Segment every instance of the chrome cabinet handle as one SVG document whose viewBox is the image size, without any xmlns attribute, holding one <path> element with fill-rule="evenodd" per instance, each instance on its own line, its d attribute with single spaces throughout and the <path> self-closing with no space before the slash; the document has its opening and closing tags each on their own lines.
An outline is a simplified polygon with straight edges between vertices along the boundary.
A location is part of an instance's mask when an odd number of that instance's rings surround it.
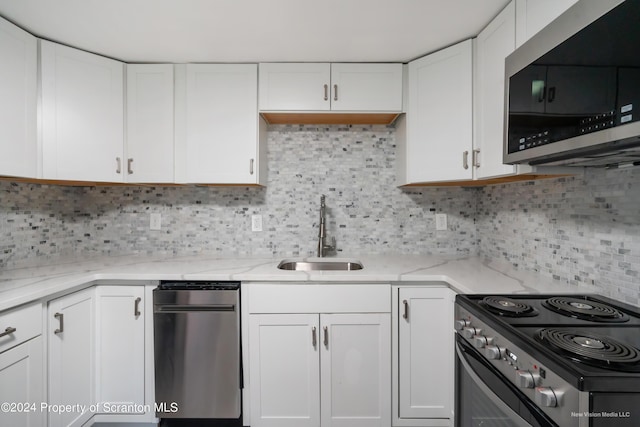
<svg viewBox="0 0 640 427">
<path fill-rule="evenodd" d="M 254 158 L 250 159 L 250 175 L 253 175 L 254 173 L 254 159 L 252 159 Z"/>
<path fill-rule="evenodd" d="M 403 316 L 401 316 L 405 319 L 408 319 L 408 315 L 409 311 L 408 301 L 407 300 L 403 300 L 404 310 Z"/>
<path fill-rule="evenodd" d="M 61 313 L 55 313 L 53 317 L 59 320 L 59 328 L 55 330 L 54 329 L 54 334 L 58 334 L 64 332 L 64 325 L 63 314 Z"/>
<path fill-rule="evenodd" d="M 134 305 L 134 316 L 137 317 L 141 315 L 141 313 L 139 309 L 139 305 L 141 301 L 141 297 L 137 297 L 135 300 Z"/>
<path fill-rule="evenodd" d="M 132 164 L 134 159 L 133 158 L 129 158 L 127 161 L 127 171 L 129 175 L 133 174 Z"/>
<path fill-rule="evenodd" d="M 17 329 L 13 327 L 8 327 L 3 331 L 5 332 L 0 333 L 0 337 L 3 337 L 12 334 L 17 331 Z"/>
<path fill-rule="evenodd" d="M 117 166 L 116 171 L 117 174 L 120 174 L 121 172 L 121 159 L 120 157 L 116 157 Z"/>
<path fill-rule="evenodd" d="M 472 162 L 473 166 L 477 168 L 480 167 L 479 158 L 480 149 L 474 149 L 473 151 Z"/>
<path fill-rule="evenodd" d="M 312 346 L 315 348 L 317 345 L 317 331 L 315 326 L 313 327 L 312 328 Z"/>
<path fill-rule="evenodd" d="M 465 170 L 468 169 L 469 165 L 468 164 L 468 156 L 469 152 L 468 151 L 464 151 L 463 154 L 463 167 Z"/>
<path fill-rule="evenodd" d="M 334 89 L 334 101 L 338 101 L 338 85 L 336 84 L 335 83 L 333 87 Z"/>
<path fill-rule="evenodd" d="M 327 101 L 328 99 L 328 86 L 326 83 L 324 86 L 324 100 Z"/>
<path fill-rule="evenodd" d="M 324 328 L 323 326 L 324 336 L 324 346 L 328 348 L 328 341 L 329 337 L 328 328 L 326 325 Z"/>
</svg>

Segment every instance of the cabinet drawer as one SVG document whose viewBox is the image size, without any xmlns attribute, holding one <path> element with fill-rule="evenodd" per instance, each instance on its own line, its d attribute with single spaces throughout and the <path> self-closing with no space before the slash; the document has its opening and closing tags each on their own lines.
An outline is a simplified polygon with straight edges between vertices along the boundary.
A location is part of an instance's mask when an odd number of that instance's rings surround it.
<svg viewBox="0 0 640 427">
<path fill-rule="evenodd" d="M 42 306 L 38 303 L 17 308 L 0 313 L 0 334 L 8 332 L 5 336 L 0 337 L 0 353 L 24 342 L 42 333 Z"/>
<path fill-rule="evenodd" d="M 382 313 L 391 311 L 391 294 L 390 285 L 384 284 L 251 284 L 249 292 L 249 313 Z"/>
</svg>

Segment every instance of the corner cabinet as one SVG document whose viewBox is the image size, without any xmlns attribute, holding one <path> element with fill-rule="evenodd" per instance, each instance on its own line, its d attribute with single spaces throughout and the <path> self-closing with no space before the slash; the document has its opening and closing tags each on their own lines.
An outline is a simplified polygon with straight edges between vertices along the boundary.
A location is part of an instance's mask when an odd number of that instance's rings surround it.
<svg viewBox="0 0 640 427">
<path fill-rule="evenodd" d="M 399 131 L 398 142 L 398 184 L 403 185 L 430 182 L 470 180 L 474 177 L 471 166 L 473 127 L 472 72 L 473 66 L 472 41 L 468 40 L 408 63 L 408 100 L 406 117 L 401 117 L 397 123 Z"/>
<path fill-rule="evenodd" d="M 49 412 L 48 427 L 82 425 L 92 417 L 91 406 L 96 402 L 95 394 L 95 291 L 92 287 L 63 297 L 49 301 L 47 319 L 48 328 L 49 380 L 49 390 L 48 403 L 54 405 L 75 405 L 71 411 L 62 413 Z"/>
<path fill-rule="evenodd" d="M 393 286 L 393 332 L 393 426 L 433 426 L 441 427 L 453 425 L 454 397 L 454 333 L 452 324 L 455 293 L 443 284 L 431 286 Z"/>
<path fill-rule="evenodd" d="M 259 102 L 260 111 L 373 111 L 402 112 L 402 64 L 396 63 L 383 64 L 329 63 L 260 63 L 259 68 L 259 79 L 260 83 Z"/>
<path fill-rule="evenodd" d="M 29 177 L 33 178 L 37 176 L 37 74 L 37 39 L 33 36 L 7 21 L 0 18 L 0 56 L 2 63 L 0 70 L 0 91 L 2 98 L 0 105 L 0 116 L 2 120 L 0 128 L 0 175 L 8 176 Z"/>
<path fill-rule="evenodd" d="M 41 64 L 42 132 L 42 178 L 56 180 L 110 182 L 124 182 L 124 150 L 124 63 L 76 49 L 42 40 L 40 44 Z"/>
<path fill-rule="evenodd" d="M 390 345 L 389 285 L 367 285 L 299 284 L 289 285 L 262 284 L 252 285 L 248 292 L 249 353 L 250 425 L 254 427 L 301 427 L 322 426 L 387 427 L 391 424 L 390 401 L 391 362 Z"/>
<path fill-rule="evenodd" d="M 245 184 L 262 185 L 266 183 L 266 123 L 258 116 L 257 101 L 257 64 L 189 64 L 176 66 L 176 182 L 181 183 Z"/>
</svg>

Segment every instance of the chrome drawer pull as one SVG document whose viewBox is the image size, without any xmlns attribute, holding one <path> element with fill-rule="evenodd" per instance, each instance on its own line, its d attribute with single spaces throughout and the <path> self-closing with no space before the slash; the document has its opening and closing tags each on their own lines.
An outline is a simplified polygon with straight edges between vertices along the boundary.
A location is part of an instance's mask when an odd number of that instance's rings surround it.
<svg viewBox="0 0 640 427">
<path fill-rule="evenodd" d="M 134 304 L 134 316 L 137 317 L 141 315 L 141 313 L 139 309 L 139 305 L 141 301 L 141 297 L 137 297 Z"/>
<path fill-rule="evenodd" d="M 63 314 L 61 313 L 55 313 L 53 317 L 59 320 L 59 328 L 55 330 L 54 329 L 54 334 L 58 334 L 64 332 L 64 327 Z"/>
<path fill-rule="evenodd" d="M 328 339 L 329 339 L 328 335 L 329 335 L 328 331 L 328 327 L 326 325 L 324 328 L 323 326 L 324 334 L 324 346 L 328 348 Z"/>
<path fill-rule="evenodd" d="M 317 345 L 317 333 L 315 325 L 313 328 L 312 326 L 312 346 L 315 348 Z"/>
<path fill-rule="evenodd" d="M 3 331 L 5 332 L 0 333 L 0 337 L 3 337 L 12 334 L 17 331 L 17 329 L 13 327 L 8 327 Z"/>
</svg>

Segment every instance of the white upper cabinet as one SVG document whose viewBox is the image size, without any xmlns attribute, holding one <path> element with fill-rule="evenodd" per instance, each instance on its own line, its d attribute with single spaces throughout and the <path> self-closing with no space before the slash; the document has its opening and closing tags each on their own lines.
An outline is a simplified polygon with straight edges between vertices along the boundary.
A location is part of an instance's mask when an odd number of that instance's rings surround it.
<svg viewBox="0 0 640 427">
<path fill-rule="evenodd" d="M 43 179 L 66 180 L 122 182 L 126 167 L 123 151 L 124 132 L 123 75 L 124 67 L 121 62 L 46 41 L 41 41 L 42 105 L 42 153 Z"/>
<path fill-rule="evenodd" d="M 331 67 L 329 63 L 264 63 L 259 65 L 259 109 L 266 111 L 317 111 L 330 110 L 330 79 Z"/>
<path fill-rule="evenodd" d="M 406 118 L 398 122 L 399 136 L 398 134 L 399 159 L 398 180 L 400 185 L 417 183 L 464 180 L 472 179 L 471 157 L 472 147 L 472 68 L 472 41 L 468 40 L 409 63 L 408 75 L 409 83 L 408 105 Z"/>
<path fill-rule="evenodd" d="M 259 106 L 262 111 L 402 111 L 402 64 L 304 63 L 261 63 L 259 67 Z"/>
<path fill-rule="evenodd" d="M 126 114 L 126 181 L 140 183 L 174 183 L 174 66 L 170 64 L 127 64 Z"/>
<path fill-rule="evenodd" d="M 505 58 L 515 50 L 515 5 L 512 1 L 477 37 L 476 46 L 474 85 L 475 94 L 474 101 L 474 150 L 473 161 L 475 177 L 481 179 L 513 174 L 518 170 L 516 166 L 503 164 L 505 104 Z"/>
<path fill-rule="evenodd" d="M 0 93 L 3 97 L 0 101 L 0 175 L 27 177 L 37 177 L 37 139 L 36 135 L 37 125 L 37 39 L 14 25 L 0 18 L 0 57 L 2 61 L 0 68 Z"/>
<path fill-rule="evenodd" d="M 227 184 L 263 184 L 266 180 L 266 126 L 259 116 L 257 110 L 257 64 L 191 64 L 184 66 L 176 66 L 176 182 Z"/>
<path fill-rule="evenodd" d="M 402 64 L 362 64 L 338 63 L 331 65 L 331 109 L 339 111 L 402 111 L 402 72 Z"/>
<path fill-rule="evenodd" d="M 519 46 L 528 40 L 579 0 L 515 0 L 517 12 L 517 29 L 516 46 Z"/>
</svg>

